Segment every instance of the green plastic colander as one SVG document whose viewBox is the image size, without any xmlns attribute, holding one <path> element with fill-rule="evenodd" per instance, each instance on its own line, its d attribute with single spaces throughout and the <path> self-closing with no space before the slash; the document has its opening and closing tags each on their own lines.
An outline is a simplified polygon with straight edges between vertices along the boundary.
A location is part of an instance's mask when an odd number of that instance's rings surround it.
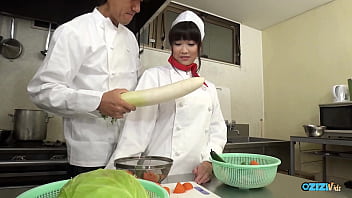
<svg viewBox="0 0 352 198">
<path fill-rule="evenodd" d="M 54 182 L 43 185 L 36 187 L 24 192 L 18 196 L 16 197 L 19 198 L 57 198 L 59 194 L 61 189 L 69 180 L 63 180 L 55 182 Z M 141 179 L 138 179 L 141 184 L 146 190 L 150 198 L 169 198 L 167 191 L 160 186 L 153 182 Z"/>
<path fill-rule="evenodd" d="M 275 178 L 277 171 L 277 167 L 281 164 L 281 160 L 277 158 L 270 156 L 257 154 L 241 153 L 224 153 L 218 155 L 226 161 L 226 163 L 217 161 L 212 159 L 213 170 L 215 175 L 217 179 L 228 185 L 235 187 L 246 189 L 256 188 L 260 188 L 269 185 Z M 250 161 L 254 160 L 260 164 L 258 165 L 250 165 Z"/>
</svg>

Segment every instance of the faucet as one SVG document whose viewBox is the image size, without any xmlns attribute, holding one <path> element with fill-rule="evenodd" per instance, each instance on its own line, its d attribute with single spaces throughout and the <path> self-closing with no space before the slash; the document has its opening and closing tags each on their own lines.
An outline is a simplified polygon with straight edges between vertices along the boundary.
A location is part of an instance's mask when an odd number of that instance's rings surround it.
<svg viewBox="0 0 352 198">
<path fill-rule="evenodd" d="M 226 125 L 227 127 L 227 131 L 230 132 L 235 132 L 238 136 L 240 135 L 240 131 L 237 129 L 235 129 L 236 123 L 235 119 L 234 121 L 233 119 L 230 123 L 228 120 L 225 120 Z"/>
<path fill-rule="evenodd" d="M 235 131 L 238 136 L 240 135 L 240 131 L 238 129 L 234 129 L 236 130 L 233 130 L 234 133 Z"/>
</svg>

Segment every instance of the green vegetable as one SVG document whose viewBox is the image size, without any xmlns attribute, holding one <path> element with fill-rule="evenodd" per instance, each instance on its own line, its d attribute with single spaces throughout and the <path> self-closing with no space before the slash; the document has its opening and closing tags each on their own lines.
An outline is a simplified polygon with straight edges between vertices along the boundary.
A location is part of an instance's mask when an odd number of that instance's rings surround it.
<svg viewBox="0 0 352 198">
<path fill-rule="evenodd" d="M 210 156 L 211 154 L 212 159 L 217 161 L 224 162 L 225 162 L 216 152 L 211 149 Z"/>
<path fill-rule="evenodd" d="M 242 162 L 241 165 L 246 165 L 246 162 Z"/>
<path fill-rule="evenodd" d="M 178 98 L 183 96 L 195 90 L 201 86 L 204 82 L 204 77 L 193 77 L 188 79 L 184 80 L 178 82 L 163 86 L 149 89 L 133 91 L 128 92 L 121 94 L 121 98 L 130 104 L 138 107 L 152 105 L 161 103 L 169 100 Z"/>
<path fill-rule="evenodd" d="M 98 170 L 80 174 L 75 177 L 68 182 L 62 189 L 58 197 L 59 198 L 124 198 L 148 198 L 147 192 L 136 178 L 123 170 L 98 169 Z"/>
<path fill-rule="evenodd" d="M 100 113 L 101 115 L 104 119 L 105 120 L 109 119 L 110 118 L 111 125 L 112 124 L 114 124 L 117 120 L 117 118 L 109 117 L 110 116 L 104 115 Z"/>
</svg>

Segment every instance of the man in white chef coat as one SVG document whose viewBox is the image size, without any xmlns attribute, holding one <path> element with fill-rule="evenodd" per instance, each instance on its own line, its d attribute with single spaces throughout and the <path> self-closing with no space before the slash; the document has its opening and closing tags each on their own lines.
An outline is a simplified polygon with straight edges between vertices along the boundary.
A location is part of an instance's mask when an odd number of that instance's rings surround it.
<svg viewBox="0 0 352 198">
<path fill-rule="evenodd" d="M 139 12 L 141 0 L 102 0 L 96 8 L 90 13 L 79 16 L 68 22 L 58 27 L 53 35 L 47 55 L 42 65 L 29 83 L 27 89 L 31 99 L 38 107 L 63 117 L 64 131 L 68 154 L 71 177 L 84 172 L 104 167 L 116 146 L 119 130 L 122 126 L 124 114 L 135 110 L 135 106 L 128 104 L 120 98 L 120 94 L 135 89 L 140 70 L 139 48 L 134 34 L 124 26 L 131 22 L 135 14 Z M 102 118 L 101 115 L 119 119 L 112 123 Z"/>
</svg>

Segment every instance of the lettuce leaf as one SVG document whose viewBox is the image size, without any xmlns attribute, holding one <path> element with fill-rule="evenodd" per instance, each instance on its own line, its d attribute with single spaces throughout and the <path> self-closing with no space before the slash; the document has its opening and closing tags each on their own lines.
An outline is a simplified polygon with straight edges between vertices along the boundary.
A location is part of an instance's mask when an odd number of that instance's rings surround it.
<svg viewBox="0 0 352 198">
<path fill-rule="evenodd" d="M 123 170 L 98 169 L 90 172 L 80 174 L 73 178 L 64 185 L 58 197 L 59 198 L 124 198 L 148 198 L 147 192 L 137 179 Z"/>
</svg>

